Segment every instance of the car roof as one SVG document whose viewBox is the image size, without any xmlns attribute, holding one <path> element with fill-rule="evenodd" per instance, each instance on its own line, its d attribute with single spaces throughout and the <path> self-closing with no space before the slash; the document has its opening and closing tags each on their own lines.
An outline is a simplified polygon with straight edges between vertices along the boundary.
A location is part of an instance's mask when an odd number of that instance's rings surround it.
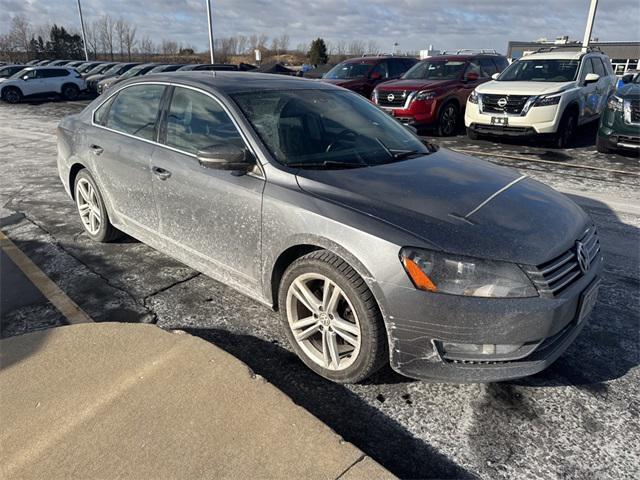
<svg viewBox="0 0 640 480">
<path fill-rule="evenodd" d="M 272 90 L 333 89 L 341 89 L 333 85 L 313 79 L 307 79 L 299 77 L 262 73 L 226 71 L 178 71 L 167 73 L 156 73 L 128 80 L 124 85 L 135 83 L 143 83 L 164 82 L 215 90 L 225 94 L 230 94 L 244 92 Z"/>
<path fill-rule="evenodd" d="M 597 52 L 583 52 L 580 50 L 551 50 L 553 51 L 533 53 L 522 57 L 523 59 L 534 60 L 554 59 L 565 60 L 579 60 L 582 56 L 587 55 L 597 55 L 604 56 L 604 54 Z"/>
<path fill-rule="evenodd" d="M 404 56 L 398 55 L 390 55 L 386 56 L 372 56 L 356 57 L 347 59 L 339 63 L 350 63 L 369 64 L 373 64 L 389 59 L 411 59 L 416 60 L 415 57 Z"/>
</svg>

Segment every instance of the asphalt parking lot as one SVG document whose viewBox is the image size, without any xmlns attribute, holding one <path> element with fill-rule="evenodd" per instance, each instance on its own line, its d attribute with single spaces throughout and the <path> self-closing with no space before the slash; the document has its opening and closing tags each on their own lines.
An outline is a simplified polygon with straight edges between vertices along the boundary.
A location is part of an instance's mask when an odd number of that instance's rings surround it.
<svg viewBox="0 0 640 480">
<path fill-rule="evenodd" d="M 217 345 L 241 360 L 368 455 L 399 476 L 407 478 L 640 478 L 640 271 L 640 164 L 637 156 L 596 154 L 593 144 L 594 126 L 582 127 L 575 148 L 559 151 L 534 142 L 469 141 L 464 136 L 442 139 L 428 137 L 444 147 L 481 155 L 484 159 L 509 166 L 569 194 L 590 213 L 598 227 L 605 257 L 603 285 L 594 316 L 570 349 L 547 371 L 520 381 L 478 385 L 430 384 L 401 377 L 387 368 L 363 385 L 342 386 L 330 383 L 311 373 L 289 349 L 275 314 L 267 308 L 130 238 L 114 244 L 95 244 L 87 238 L 58 179 L 56 165 L 55 126 L 63 116 L 80 111 L 87 101 L 0 105 L 1 212 L 0 226 L 5 234 L 96 321 L 153 322 L 166 329 L 183 329 Z M 34 295 L 34 301 L 19 303 L 2 312 L 1 331 L 3 338 L 65 323 L 63 317 L 50 304 Z"/>
</svg>

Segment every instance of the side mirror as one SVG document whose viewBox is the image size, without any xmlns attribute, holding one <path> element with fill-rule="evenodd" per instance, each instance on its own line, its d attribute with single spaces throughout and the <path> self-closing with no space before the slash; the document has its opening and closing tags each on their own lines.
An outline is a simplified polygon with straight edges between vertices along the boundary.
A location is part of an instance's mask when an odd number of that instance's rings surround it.
<svg viewBox="0 0 640 480">
<path fill-rule="evenodd" d="M 497 80 L 499 78 L 500 74 L 499 72 L 495 73 L 490 77 L 494 80 Z"/>
<path fill-rule="evenodd" d="M 464 79 L 466 81 L 475 81 L 479 79 L 479 77 L 478 73 L 474 72 L 469 72 L 465 74 Z"/>
<path fill-rule="evenodd" d="M 372 72 L 370 75 L 370 79 L 374 80 L 378 80 L 382 78 L 382 77 L 381 73 L 377 72 Z"/>
<path fill-rule="evenodd" d="M 22 78 L 23 81 L 27 81 L 29 78 L 29 76 L 28 75 L 24 75 Z"/>
<path fill-rule="evenodd" d="M 600 75 L 599 75 L 595 73 L 588 73 L 585 77 L 584 81 L 584 85 L 586 85 L 597 82 L 600 78 Z"/>
<path fill-rule="evenodd" d="M 208 147 L 197 152 L 196 156 L 199 162 L 203 167 L 221 170 L 230 170 L 248 172 L 254 165 L 250 154 L 246 148 L 242 148 L 232 144 L 217 144 Z"/>
</svg>

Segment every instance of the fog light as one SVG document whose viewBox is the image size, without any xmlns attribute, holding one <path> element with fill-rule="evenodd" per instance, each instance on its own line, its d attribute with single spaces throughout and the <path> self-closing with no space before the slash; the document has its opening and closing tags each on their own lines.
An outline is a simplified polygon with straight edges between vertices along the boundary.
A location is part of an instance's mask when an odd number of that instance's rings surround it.
<svg viewBox="0 0 640 480">
<path fill-rule="evenodd" d="M 446 342 L 441 342 L 441 346 L 443 351 L 443 356 L 448 359 L 458 359 L 462 360 L 469 359 L 480 359 L 484 356 L 500 356 L 507 355 L 516 351 L 521 348 L 524 344 L 470 344 Z"/>
</svg>

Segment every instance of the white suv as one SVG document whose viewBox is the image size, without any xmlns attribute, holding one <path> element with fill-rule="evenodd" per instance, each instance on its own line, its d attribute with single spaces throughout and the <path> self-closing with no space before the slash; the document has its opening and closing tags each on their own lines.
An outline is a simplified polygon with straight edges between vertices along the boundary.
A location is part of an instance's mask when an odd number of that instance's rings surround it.
<svg viewBox="0 0 640 480">
<path fill-rule="evenodd" d="M 57 94 L 68 100 L 73 100 L 79 97 L 80 92 L 86 89 L 85 81 L 81 78 L 79 73 L 73 68 L 42 66 L 44 67 L 27 67 L 21 70 L 0 84 L 0 98 L 10 103 L 17 103 L 26 97 L 47 96 L 53 94 Z"/>
<path fill-rule="evenodd" d="M 478 86 L 468 98 L 465 114 L 465 124 L 470 139 L 477 139 L 480 135 L 503 136 L 527 136 L 539 134 L 551 134 L 557 148 L 565 148 L 570 142 L 577 126 L 598 119 L 606 105 L 609 96 L 615 88 L 616 79 L 609 58 L 598 51 L 577 52 L 551 48 L 543 49 L 515 61 L 500 74 L 493 75 L 494 80 Z"/>
</svg>

